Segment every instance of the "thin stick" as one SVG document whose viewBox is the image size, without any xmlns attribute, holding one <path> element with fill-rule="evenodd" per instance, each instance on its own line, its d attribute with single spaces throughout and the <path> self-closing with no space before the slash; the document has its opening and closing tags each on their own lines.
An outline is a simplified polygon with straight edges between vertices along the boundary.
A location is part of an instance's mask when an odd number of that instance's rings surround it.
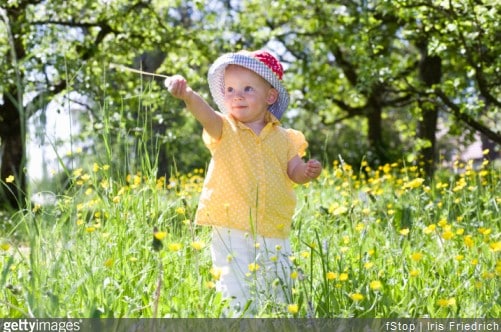
<svg viewBox="0 0 501 332">
<path fill-rule="evenodd" d="M 170 78 L 169 76 L 147 72 L 132 68 L 122 65 L 118 64 L 110 63 L 110 67 L 115 68 L 119 68 L 123 70 L 132 72 L 144 75 L 148 75 L 157 77 L 166 78 Z"/>
</svg>

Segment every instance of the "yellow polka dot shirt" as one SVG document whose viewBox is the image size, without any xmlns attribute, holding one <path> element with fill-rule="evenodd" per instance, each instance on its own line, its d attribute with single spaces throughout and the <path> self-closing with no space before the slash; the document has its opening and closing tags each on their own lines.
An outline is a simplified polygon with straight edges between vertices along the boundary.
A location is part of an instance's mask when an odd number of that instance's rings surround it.
<svg viewBox="0 0 501 332">
<path fill-rule="evenodd" d="M 296 204 L 296 199 L 293 184 L 287 174 L 287 165 L 289 160 L 298 155 L 303 156 L 308 144 L 300 131 L 280 127 L 277 119 L 273 117 L 258 136 L 248 127 L 228 115 L 223 115 L 223 125 L 222 134 L 220 140 L 214 140 L 204 130 L 203 139 L 212 156 L 203 187 L 196 216 L 196 222 L 200 225 L 211 225 L 232 228 L 271 238 L 285 238 L 289 236 L 292 219 Z"/>
</svg>

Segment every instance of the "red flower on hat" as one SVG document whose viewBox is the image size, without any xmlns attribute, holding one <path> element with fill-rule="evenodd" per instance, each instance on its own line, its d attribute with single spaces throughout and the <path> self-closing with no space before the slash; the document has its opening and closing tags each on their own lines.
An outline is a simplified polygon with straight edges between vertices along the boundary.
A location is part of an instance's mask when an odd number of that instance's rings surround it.
<svg viewBox="0 0 501 332">
<path fill-rule="evenodd" d="M 281 80 L 282 80 L 283 74 L 283 68 L 280 62 L 272 55 L 269 52 L 265 51 L 259 50 L 251 53 L 252 56 L 257 59 L 263 63 L 274 72 L 277 77 Z"/>
</svg>

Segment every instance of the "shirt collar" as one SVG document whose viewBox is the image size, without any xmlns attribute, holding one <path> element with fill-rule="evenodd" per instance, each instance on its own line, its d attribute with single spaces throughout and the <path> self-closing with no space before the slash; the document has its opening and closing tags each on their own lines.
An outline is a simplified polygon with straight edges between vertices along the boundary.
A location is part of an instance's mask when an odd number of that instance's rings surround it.
<svg viewBox="0 0 501 332">
<path fill-rule="evenodd" d="M 242 129 L 249 129 L 250 131 L 250 128 L 248 127 L 243 123 L 237 120 L 232 116 L 229 114 L 227 115 L 226 115 L 230 122 L 235 125 Z M 269 113 L 270 119 L 271 120 L 267 123 L 263 129 L 269 127 L 269 126 L 274 127 L 280 125 L 280 121 L 271 113 Z"/>
</svg>

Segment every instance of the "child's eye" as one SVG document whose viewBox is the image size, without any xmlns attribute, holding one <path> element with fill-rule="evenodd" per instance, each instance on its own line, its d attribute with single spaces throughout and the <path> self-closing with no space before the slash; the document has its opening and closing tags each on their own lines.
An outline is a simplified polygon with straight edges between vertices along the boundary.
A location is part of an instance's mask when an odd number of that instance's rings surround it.
<svg viewBox="0 0 501 332">
<path fill-rule="evenodd" d="M 247 92 L 252 92 L 254 89 L 250 86 L 246 86 L 248 87 L 245 87 L 244 91 Z"/>
<path fill-rule="evenodd" d="M 231 93 L 235 90 L 231 87 L 227 87 L 226 89 L 226 93 Z"/>
</svg>

